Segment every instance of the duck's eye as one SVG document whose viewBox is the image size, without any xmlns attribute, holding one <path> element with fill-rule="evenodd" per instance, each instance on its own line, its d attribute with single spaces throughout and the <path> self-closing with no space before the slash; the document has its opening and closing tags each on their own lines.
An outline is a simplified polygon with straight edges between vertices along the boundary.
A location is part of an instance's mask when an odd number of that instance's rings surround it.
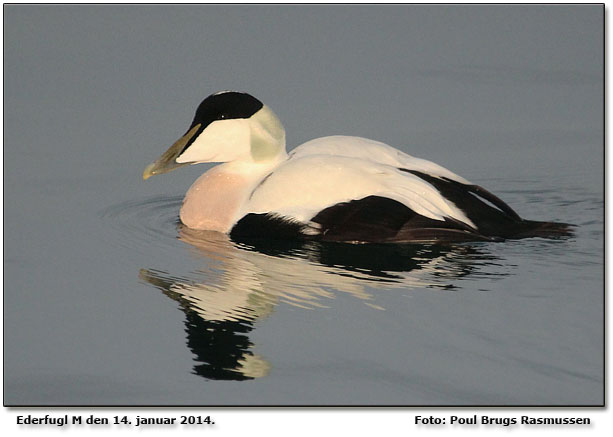
<svg viewBox="0 0 613 437">
<path fill-rule="evenodd" d="M 221 119 L 225 119 L 227 118 L 227 114 L 223 113 L 221 114 L 220 114 L 219 118 Z"/>
</svg>

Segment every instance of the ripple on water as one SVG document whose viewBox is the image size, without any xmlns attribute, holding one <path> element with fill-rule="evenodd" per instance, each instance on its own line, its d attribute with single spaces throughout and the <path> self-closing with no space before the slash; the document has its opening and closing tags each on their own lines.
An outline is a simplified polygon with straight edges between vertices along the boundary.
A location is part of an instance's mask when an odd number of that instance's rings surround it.
<svg viewBox="0 0 613 437">
<path fill-rule="evenodd" d="M 100 217 L 116 231 L 115 242 L 125 249 L 134 250 L 145 253 L 155 250 L 162 250 L 170 246 L 177 246 L 177 226 L 179 222 L 178 212 L 182 202 L 182 196 L 156 196 L 150 198 L 126 201 L 106 208 L 100 212 Z"/>
</svg>

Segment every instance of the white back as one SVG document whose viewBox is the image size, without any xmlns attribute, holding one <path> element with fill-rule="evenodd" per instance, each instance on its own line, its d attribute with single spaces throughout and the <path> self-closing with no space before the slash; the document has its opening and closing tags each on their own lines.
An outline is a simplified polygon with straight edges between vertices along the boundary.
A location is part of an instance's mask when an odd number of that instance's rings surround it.
<svg viewBox="0 0 613 437">
<path fill-rule="evenodd" d="M 417 213 L 435 220 L 442 220 L 446 217 L 450 217 L 474 227 L 473 223 L 451 202 L 447 200 L 431 185 L 414 175 L 398 170 L 397 166 L 378 163 L 368 159 L 324 154 L 307 154 L 303 156 L 293 154 L 289 160 L 280 166 L 257 187 L 243 208 L 242 214 L 255 213 L 271 213 L 307 222 L 320 211 L 335 204 L 363 198 L 372 195 L 382 196 L 401 202 Z"/>
<path fill-rule="evenodd" d="M 299 146 L 290 152 L 290 158 L 299 158 L 312 155 L 329 155 L 351 157 L 367 160 L 400 168 L 415 170 L 437 177 L 445 177 L 466 184 L 471 183 L 460 176 L 437 164 L 427 160 L 414 157 L 384 143 L 360 137 L 340 136 L 323 137 L 311 140 Z"/>
</svg>

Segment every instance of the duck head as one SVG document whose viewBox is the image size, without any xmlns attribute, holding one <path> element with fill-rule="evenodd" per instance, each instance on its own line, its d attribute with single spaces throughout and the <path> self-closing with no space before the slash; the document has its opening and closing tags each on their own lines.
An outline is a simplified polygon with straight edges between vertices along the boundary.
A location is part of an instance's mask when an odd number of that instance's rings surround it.
<svg viewBox="0 0 613 437">
<path fill-rule="evenodd" d="M 259 162 L 276 160 L 285 156 L 285 132 L 283 126 L 273 111 L 257 99 L 249 94 L 230 91 L 224 91 L 210 96 L 203 100 L 197 110 L 193 121 L 186 133 L 180 138 L 158 159 L 146 167 L 142 178 L 147 179 L 153 175 L 165 173 L 186 165 L 210 162 L 225 162 L 236 161 Z"/>
</svg>

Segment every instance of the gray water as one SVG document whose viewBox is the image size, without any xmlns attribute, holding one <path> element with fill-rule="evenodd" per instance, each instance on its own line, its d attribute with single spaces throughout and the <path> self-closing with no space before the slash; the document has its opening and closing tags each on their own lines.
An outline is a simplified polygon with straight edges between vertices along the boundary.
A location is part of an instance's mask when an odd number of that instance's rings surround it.
<svg viewBox="0 0 613 437">
<path fill-rule="evenodd" d="M 601 6 L 75 6 L 7 5 L 5 10 L 4 193 L 4 403 L 11 405 L 595 405 L 603 403 L 603 10 Z M 286 127 L 289 149 L 316 136 L 350 134 L 376 139 L 440 164 L 497 194 L 527 219 L 563 221 L 577 225 L 574 237 L 440 246 L 324 246 L 256 248 L 232 242 L 224 235 L 191 231 L 180 226 L 177 215 L 183 193 L 208 165 L 194 166 L 142 182 L 141 171 L 185 131 L 201 98 L 221 89 L 246 90 L 262 100 L 278 114 Z"/>
</svg>

